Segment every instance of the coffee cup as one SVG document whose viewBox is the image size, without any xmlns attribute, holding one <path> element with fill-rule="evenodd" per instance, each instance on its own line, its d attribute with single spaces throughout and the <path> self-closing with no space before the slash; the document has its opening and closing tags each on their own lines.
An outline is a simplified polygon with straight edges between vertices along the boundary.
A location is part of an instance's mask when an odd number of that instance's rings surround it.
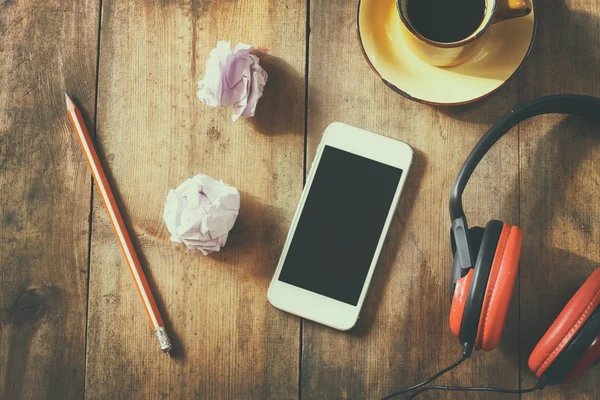
<svg viewBox="0 0 600 400">
<path fill-rule="evenodd" d="M 476 55 L 483 45 L 489 33 L 490 25 L 512 18 L 516 18 L 528 15 L 532 9 L 531 0 L 395 0 L 403 29 L 403 34 L 410 50 L 421 59 L 434 66 L 447 67 L 461 64 Z"/>
</svg>

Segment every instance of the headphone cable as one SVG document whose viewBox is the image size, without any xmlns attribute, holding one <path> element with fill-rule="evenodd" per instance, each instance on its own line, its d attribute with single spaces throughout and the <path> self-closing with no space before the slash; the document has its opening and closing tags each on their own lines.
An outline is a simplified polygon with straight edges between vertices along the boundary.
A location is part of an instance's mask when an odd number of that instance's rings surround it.
<svg viewBox="0 0 600 400">
<path fill-rule="evenodd" d="M 510 394 L 520 394 L 529 393 L 537 390 L 541 390 L 545 387 L 539 384 L 535 386 L 527 389 L 520 390 L 518 389 L 507 389 L 488 387 L 465 387 L 443 386 L 432 386 L 423 388 L 417 391 L 407 398 L 407 400 L 412 400 L 417 398 L 421 394 L 426 391 L 431 390 L 459 391 L 491 392 L 494 392 Z"/>
<path fill-rule="evenodd" d="M 459 366 L 464 361 L 470 357 L 464 353 L 461 358 L 453 364 L 442 370 L 437 373 L 424 381 L 406 388 L 404 388 L 391 394 L 384 397 L 380 400 L 387 400 L 405 393 L 419 388 L 430 383 L 441 376 L 453 369 Z M 417 394 L 423 391 L 429 389 L 427 388 L 417 392 Z"/>
</svg>

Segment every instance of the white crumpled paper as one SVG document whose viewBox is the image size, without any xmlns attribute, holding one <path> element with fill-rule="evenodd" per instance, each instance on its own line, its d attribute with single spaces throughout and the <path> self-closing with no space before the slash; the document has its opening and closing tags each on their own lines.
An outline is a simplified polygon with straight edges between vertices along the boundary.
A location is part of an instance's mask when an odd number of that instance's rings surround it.
<svg viewBox="0 0 600 400">
<path fill-rule="evenodd" d="M 206 175 L 199 174 L 187 180 L 174 190 L 170 190 L 167 197 L 163 217 L 171 236 L 171 241 L 178 243 L 184 243 L 188 248 L 199 250 L 205 255 L 218 250 L 225 245 L 229 232 L 233 226 L 238 215 L 240 206 L 240 194 L 235 187 L 229 186 Z"/>
<path fill-rule="evenodd" d="M 196 94 L 202 103 L 212 106 L 234 106 L 232 121 L 235 122 L 241 116 L 246 118 L 254 116 L 257 104 L 263 92 L 263 88 L 267 81 L 268 75 L 260 65 L 259 59 L 256 55 L 250 54 L 254 47 L 240 42 L 232 51 L 230 42 L 219 41 L 216 48 L 212 50 L 206 64 L 204 79 L 198 82 L 199 90 Z"/>
</svg>

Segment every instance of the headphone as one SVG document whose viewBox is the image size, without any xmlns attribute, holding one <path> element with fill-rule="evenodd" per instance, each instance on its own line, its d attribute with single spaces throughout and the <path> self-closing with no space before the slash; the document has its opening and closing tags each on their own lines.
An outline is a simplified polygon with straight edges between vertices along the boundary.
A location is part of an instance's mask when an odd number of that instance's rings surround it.
<svg viewBox="0 0 600 400">
<path fill-rule="evenodd" d="M 517 274 L 522 242 L 522 233 L 520 228 L 498 220 L 489 221 L 485 228 L 475 227 L 469 228 L 462 204 L 462 194 L 477 165 L 494 144 L 517 124 L 532 117 L 544 114 L 558 113 L 600 119 L 600 98 L 580 95 L 553 95 L 519 104 L 501 118 L 480 140 L 467 158 L 459 173 L 452 190 L 449 204 L 451 221 L 451 243 L 453 258 L 451 281 L 452 303 L 450 313 L 450 329 L 463 346 L 463 356 L 454 364 L 421 383 L 392 394 L 389 398 L 423 386 L 457 366 L 471 356 L 473 349 L 491 351 L 498 345 L 503 329 Z M 574 295 L 535 347 L 529 359 L 528 366 L 539 379 L 538 384 L 531 389 L 517 390 L 487 388 L 432 386 L 416 391 L 411 398 L 426 390 L 438 389 L 449 390 L 490 391 L 509 393 L 524 393 L 540 390 L 547 386 L 577 380 L 589 369 L 600 362 L 600 267 L 585 282 Z"/>
</svg>

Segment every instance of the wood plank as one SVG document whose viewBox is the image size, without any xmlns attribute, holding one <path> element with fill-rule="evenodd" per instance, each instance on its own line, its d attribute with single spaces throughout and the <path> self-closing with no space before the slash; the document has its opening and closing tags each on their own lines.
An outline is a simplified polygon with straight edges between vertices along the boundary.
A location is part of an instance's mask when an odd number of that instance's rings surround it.
<svg viewBox="0 0 600 400">
<path fill-rule="evenodd" d="M 301 191 L 303 179 L 304 85 L 306 6 L 303 2 L 283 3 L 275 0 L 226 2 L 145 2 L 104 0 L 103 4 L 98 107 L 98 143 L 127 221 L 174 340 L 173 357 L 160 354 L 106 216 L 96 195 L 94 199 L 90 289 L 90 315 L 86 398 L 121 398 L 276 399 L 296 399 L 298 394 L 300 321 L 269 306 L 266 292 Z M 242 195 L 240 216 L 223 251 L 206 257 L 170 243 L 169 234 L 162 219 L 163 207 L 168 189 L 199 173 L 207 174 L 237 187 Z M 241 41 L 268 48 L 269 54 L 261 59 L 270 76 L 256 119 L 231 122 L 231 109 L 216 109 L 202 105 L 196 97 L 197 83 L 204 74 L 206 57 L 219 40 Z"/>
<path fill-rule="evenodd" d="M 521 275 L 521 338 L 523 387 L 533 386 L 537 380 L 527 367 L 528 358 L 534 347 L 570 298 L 585 280 L 599 266 L 600 250 L 597 245 L 600 240 L 600 211 L 596 205 L 598 195 L 600 144 L 598 140 L 599 123 L 571 117 L 551 115 L 536 118 L 521 124 L 520 133 L 521 172 L 520 176 L 521 222 L 524 238 Z M 519 89 L 522 102 L 548 94 L 571 93 L 600 96 L 600 72 L 597 67 L 600 61 L 600 2 L 596 0 L 576 1 L 548 0 L 540 8 L 537 42 L 526 69 L 522 70 Z M 527 397 L 533 399 L 600 399 L 600 369 L 596 368 L 575 384 L 547 388 L 542 392 Z"/>
<path fill-rule="evenodd" d="M 65 113 L 64 92 L 66 88 L 82 101 L 82 111 L 90 124 L 94 115 L 96 62 L 98 25 L 98 3 L 94 0 L 76 2 L 56 1 L 45 2 L 25 1 L 5 1 L 0 4 L 0 337 L 0 399 L 74 398 L 83 397 L 84 379 L 90 197 L 90 175 Z"/>
<path fill-rule="evenodd" d="M 517 101 L 517 81 L 512 82 L 490 98 L 469 106 L 448 109 L 423 105 L 401 97 L 385 86 L 367 66 L 357 42 L 355 28 L 356 2 L 312 0 L 310 11 L 308 133 L 308 163 L 312 159 L 325 126 L 334 121 L 341 121 L 408 142 L 416 151 L 412 172 L 385 245 L 358 326 L 347 334 L 306 321 L 303 328 L 302 399 L 348 399 L 377 398 L 429 376 L 459 358 L 462 350 L 448 328 L 451 258 L 449 242 L 449 217 L 447 207 L 451 186 L 462 163 L 484 131 Z M 518 221 L 518 199 L 515 195 L 518 166 L 518 138 L 514 135 L 502 141 L 482 162 L 467 189 L 464 204 L 472 226 L 481 225 L 494 218 L 514 223 Z M 512 311 L 508 319 L 509 333 L 504 335 L 498 351 L 491 353 L 475 353 L 473 358 L 438 382 L 465 385 L 493 385 L 512 388 L 518 387 L 518 363 L 517 313 Z M 469 399 L 511 399 L 519 396 L 468 394 Z M 460 394 L 432 393 L 421 399 L 462 398 Z"/>
</svg>

